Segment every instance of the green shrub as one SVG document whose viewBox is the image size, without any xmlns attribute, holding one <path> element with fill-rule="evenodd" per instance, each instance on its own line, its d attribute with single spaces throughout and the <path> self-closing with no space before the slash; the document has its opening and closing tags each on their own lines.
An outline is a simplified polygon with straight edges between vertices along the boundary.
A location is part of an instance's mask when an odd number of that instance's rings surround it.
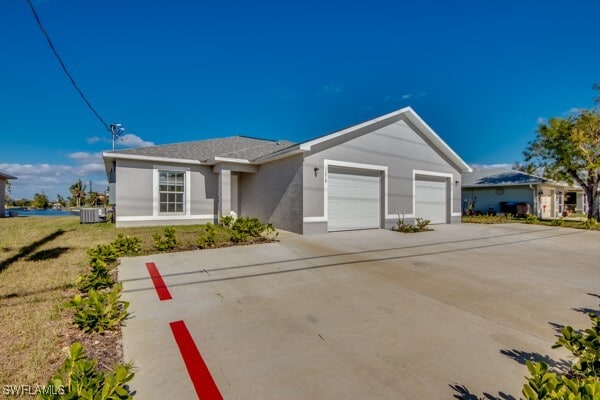
<svg viewBox="0 0 600 400">
<path fill-rule="evenodd" d="M 397 220 L 396 226 L 393 230 L 404 233 L 413 233 L 426 231 L 431 230 L 428 226 L 431 220 L 426 220 L 418 216 L 415 220 L 415 224 L 406 223 L 403 216 Z"/>
<path fill-rule="evenodd" d="M 175 228 L 171 227 L 166 227 L 164 230 L 164 238 L 160 233 L 156 233 L 153 235 L 154 245 L 155 248 L 160 251 L 166 251 L 173 250 L 177 246 L 178 242 L 175 233 Z"/>
<path fill-rule="evenodd" d="M 90 263 L 95 263 L 99 259 L 107 265 L 115 264 L 119 256 L 116 248 L 111 244 L 101 244 L 88 249 L 87 253 L 90 258 Z"/>
<path fill-rule="evenodd" d="M 598 224 L 598 222 L 593 218 L 587 218 L 583 223 L 584 228 L 587 229 L 595 229 Z"/>
<path fill-rule="evenodd" d="M 535 215 L 531 214 L 527 214 L 526 218 L 525 219 L 525 223 L 530 224 L 538 224 L 539 222 L 538 218 Z"/>
<path fill-rule="evenodd" d="M 582 332 L 576 332 L 572 327 L 568 326 L 562 328 L 561 335 L 553 348 L 563 347 L 570 351 L 577 359 L 572 366 L 572 372 L 575 376 L 584 377 L 592 376 L 596 377 L 600 377 L 600 316 L 593 314 L 588 314 L 593 327 Z"/>
<path fill-rule="evenodd" d="M 395 229 L 396 231 L 406 233 L 412 233 L 417 232 L 418 228 L 414 225 L 412 224 L 406 223 L 404 217 L 400 217 L 397 222 L 397 225 Z"/>
<path fill-rule="evenodd" d="M 205 227 L 205 234 L 201 234 L 198 240 L 198 247 L 202 249 L 205 248 L 214 247 L 216 243 L 216 230 L 213 224 L 207 223 Z"/>
<path fill-rule="evenodd" d="M 118 365 L 111 371 L 102 372 L 96 369 L 98 361 L 89 359 L 85 354 L 82 344 L 77 342 L 70 346 L 69 355 L 52 379 L 48 383 L 48 387 L 52 388 L 51 393 L 42 393 L 41 398 L 47 400 L 71 399 L 94 400 L 124 400 L 133 398 L 126 384 L 134 377 L 131 364 Z"/>
<path fill-rule="evenodd" d="M 559 376 L 554 372 L 549 372 L 547 364 L 543 362 L 533 363 L 527 359 L 526 364 L 531 376 L 527 378 L 527 384 L 524 385 L 522 392 L 527 400 L 596 400 L 600 399 L 600 381 L 594 377 L 588 377 L 583 379 L 579 379 L 565 376 L 566 375 Z"/>
<path fill-rule="evenodd" d="M 127 311 L 129 303 L 124 301 L 119 300 L 122 289 L 122 284 L 115 284 L 111 290 L 103 292 L 90 289 L 85 297 L 79 294 L 74 296 L 72 300 L 65 304 L 66 307 L 75 309 L 75 322 L 77 326 L 85 332 L 89 332 L 93 331 L 100 332 L 119 326 L 129 315 Z"/>
<path fill-rule="evenodd" d="M 523 387 L 522 393 L 527 400 L 549 400 L 553 399 L 568 400 L 600 400 L 600 316 L 589 313 L 593 328 L 578 332 L 568 325 L 561 330 L 561 335 L 553 348 L 563 347 L 570 351 L 575 357 L 570 369 L 566 374 L 562 375 L 549 371 L 547 364 L 543 362 L 533 363 L 527 360 L 527 367 L 531 376 L 526 378 L 527 382 Z"/>
<path fill-rule="evenodd" d="M 233 216 L 229 215 L 222 215 L 219 220 L 220 224 L 227 227 L 232 228 L 233 224 L 234 224 L 235 219 Z"/>
<path fill-rule="evenodd" d="M 83 275 L 78 278 L 77 283 L 78 287 L 81 292 L 87 292 L 92 289 L 97 290 L 104 288 L 111 288 L 114 284 L 114 280 L 105 264 L 100 260 L 96 260 L 92 265 L 92 269 L 90 273 Z"/>
<path fill-rule="evenodd" d="M 554 226 L 562 226 L 564 223 L 564 219 L 562 218 L 558 218 L 560 219 L 555 219 L 551 221 L 551 225 Z"/>
<path fill-rule="evenodd" d="M 231 227 L 232 231 L 231 240 L 235 243 L 244 242 L 254 238 L 260 237 L 263 233 L 270 234 L 275 231 L 275 230 L 272 224 L 263 224 L 256 218 L 252 218 L 240 217 L 234 221 Z"/>
<path fill-rule="evenodd" d="M 119 233 L 115 241 L 111 243 L 115 250 L 118 255 L 119 256 L 139 254 L 141 250 L 141 239 L 138 237 L 133 237 Z"/>
<path fill-rule="evenodd" d="M 506 223 L 512 220 L 512 214 L 507 214 L 505 215 L 464 215 L 462 218 L 462 222 L 465 223 L 490 224 L 499 224 Z"/>
<path fill-rule="evenodd" d="M 429 230 L 428 225 L 430 224 L 430 220 L 426 220 L 420 217 L 417 217 L 416 220 L 416 225 L 419 231 L 422 231 Z"/>
</svg>

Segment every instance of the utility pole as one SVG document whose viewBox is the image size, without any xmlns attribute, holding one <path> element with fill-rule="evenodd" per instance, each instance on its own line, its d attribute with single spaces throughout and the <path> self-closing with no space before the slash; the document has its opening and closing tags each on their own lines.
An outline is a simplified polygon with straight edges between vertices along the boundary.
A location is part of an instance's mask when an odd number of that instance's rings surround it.
<svg viewBox="0 0 600 400">
<path fill-rule="evenodd" d="M 122 129 L 122 124 L 110 124 L 110 128 L 112 136 L 112 149 L 114 152 L 115 148 L 115 143 L 116 139 L 121 137 L 123 135 L 124 129 L 123 127 Z"/>
</svg>

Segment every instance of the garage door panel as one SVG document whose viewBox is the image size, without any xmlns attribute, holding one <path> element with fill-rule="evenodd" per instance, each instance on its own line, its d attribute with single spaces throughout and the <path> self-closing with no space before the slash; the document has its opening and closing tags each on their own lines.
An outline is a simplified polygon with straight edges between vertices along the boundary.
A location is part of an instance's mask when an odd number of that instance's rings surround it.
<svg viewBox="0 0 600 400">
<path fill-rule="evenodd" d="M 436 224 L 447 223 L 447 211 L 448 207 L 447 202 L 447 186 L 445 180 L 433 180 L 417 179 L 415 182 L 415 217 L 419 217 L 430 220 L 432 224 Z"/>
<path fill-rule="evenodd" d="M 357 171 L 353 172 L 329 172 L 328 177 L 328 231 L 379 228 L 380 224 L 380 177 L 378 173 Z"/>
</svg>

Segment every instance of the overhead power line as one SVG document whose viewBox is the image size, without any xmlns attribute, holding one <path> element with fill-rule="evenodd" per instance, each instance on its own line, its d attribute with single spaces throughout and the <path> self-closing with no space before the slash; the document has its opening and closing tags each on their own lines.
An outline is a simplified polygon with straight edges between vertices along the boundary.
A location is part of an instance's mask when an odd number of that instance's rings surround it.
<svg viewBox="0 0 600 400">
<path fill-rule="evenodd" d="M 44 35 L 51 49 L 58 61 L 62 69 L 69 79 L 75 89 L 91 111 L 102 124 L 108 132 L 114 135 L 114 133 L 109 126 L 95 109 L 79 87 L 72 75 L 71 75 L 62 59 L 58 53 L 54 45 L 42 23 L 33 5 L 31 0 L 25 0 L 29 5 L 37 23 L 40 29 Z"/>
</svg>

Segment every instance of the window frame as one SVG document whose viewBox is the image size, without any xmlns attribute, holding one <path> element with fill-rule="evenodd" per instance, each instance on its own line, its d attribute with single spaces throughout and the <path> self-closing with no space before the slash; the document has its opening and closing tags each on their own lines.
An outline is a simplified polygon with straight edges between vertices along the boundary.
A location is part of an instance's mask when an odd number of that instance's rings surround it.
<svg viewBox="0 0 600 400">
<path fill-rule="evenodd" d="M 175 171 L 160 169 L 158 170 L 159 178 L 158 196 L 159 198 L 159 215 L 184 215 L 186 210 L 185 197 L 185 171 Z M 164 204 L 166 209 L 162 209 Z M 172 206 L 173 210 L 169 210 Z"/>
<path fill-rule="evenodd" d="M 153 165 L 153 202 L 152 206 L 153 212 L 153 216 L 157 217 L 162 216 L 189 216 L 191 209 L 190 205 L 191 199 L 191 175 L 189 167 L 177 166 Z M 182 192 L 172 191 L 161 192 L 161 172 L 174 173 L 183 173 Z M 161 211 L 161 193 L 165 193 L 173 195 L 181 194 L 183 198 L 182 205 L 182 211 Z M 179 185 L 171 185 L 175 187 Z"/>
</svg>

